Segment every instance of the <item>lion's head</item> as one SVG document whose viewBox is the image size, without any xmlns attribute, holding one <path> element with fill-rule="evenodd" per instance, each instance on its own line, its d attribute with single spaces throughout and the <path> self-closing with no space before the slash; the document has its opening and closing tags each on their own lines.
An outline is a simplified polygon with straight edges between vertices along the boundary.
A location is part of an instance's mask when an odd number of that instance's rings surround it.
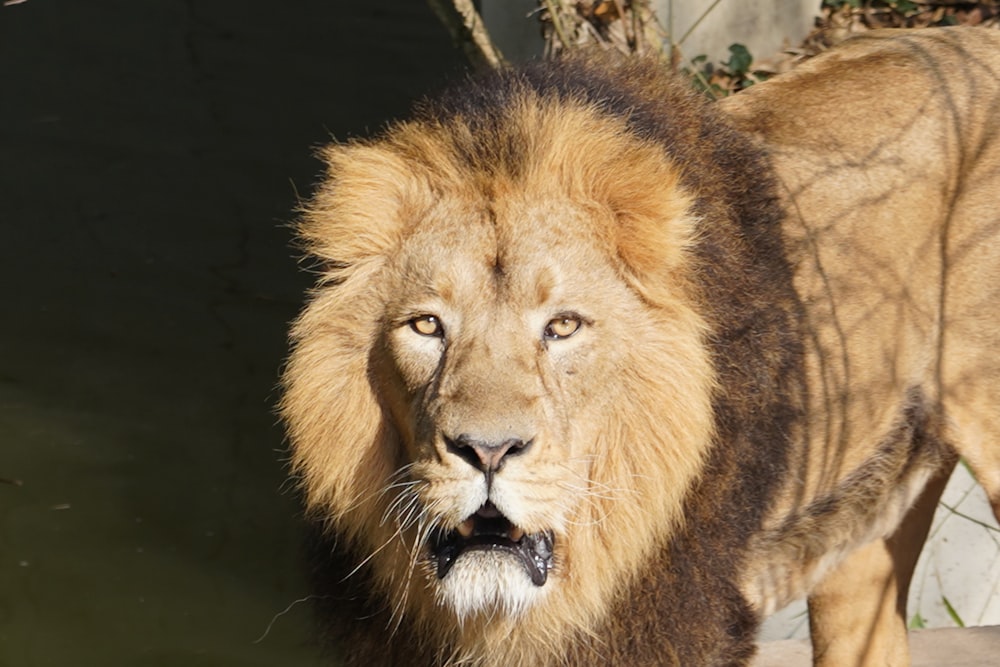
<svg viewBox="0 0 1000 667">
<path fill-rule="evenodd" d="M 622 590 L 634 584 L 684 522 L 684 500 L 702 471 L 713 440 L 715 371 L 696 284 L 694 249 L 702 240 L 701 218 L 714 204 L 699 204 L 685 174 L 651 127 L 636 99 L 601 100 L 580 90 L 531 81 L 530 75 L 505 74 L 468 94 L 425 105 L 413 120 L 396 125 L 377 140 L 333 146 L 323 151 L 329 173 L 301 218 L 300 235 L 323 265 L 319 286 L 293 330 L 294 349 L 285 374 L 284 416 L 289 426 L 294 464 L 311 510 L 324 519 L 354 567 L 343 575 L 365 576 L 394 622 L 412 625 L 425 642 L 456 657 L 508 659 L 558 651 L 566 637 L 591 633 Z M 681 116 L 693 102 L 669 83 L 647 77 L 648 95 L 678 99 Z M 674 134 L 697 142 L 699 126 Z"/>
</svg>

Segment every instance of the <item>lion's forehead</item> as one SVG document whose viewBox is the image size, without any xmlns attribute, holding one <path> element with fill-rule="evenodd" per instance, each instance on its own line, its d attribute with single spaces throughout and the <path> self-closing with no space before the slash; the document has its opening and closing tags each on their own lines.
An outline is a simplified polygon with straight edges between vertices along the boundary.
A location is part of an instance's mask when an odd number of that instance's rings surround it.
<svg viewBox="0 0 1000 667">
<path fill-rule="evenodd" d="M 585 298 L 588 286 L 616 280 L 615 259 L 602 244 L 601 221 L 577 204 L 557 199 L 517 197 L 489 200 L 484 197 L 472 202 L 444 202 L 411 224 L 395 257 L 399 278 L 397 297 L 439 297 L 445 300 L 508 301 L 523 307 L 542 306 L 553 300 Z"/>
</svg>

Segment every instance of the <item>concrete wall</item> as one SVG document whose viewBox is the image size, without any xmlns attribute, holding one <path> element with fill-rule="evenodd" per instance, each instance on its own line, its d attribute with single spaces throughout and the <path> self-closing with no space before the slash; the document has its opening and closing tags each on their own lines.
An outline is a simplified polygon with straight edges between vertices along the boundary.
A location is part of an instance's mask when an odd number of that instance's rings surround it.
<svg viewBox="0 0 1000 667">
<path fill-rule="evenodd" d="M 705 53 L 714 61 L 728 60 L 728 46 L 734 42 L 743 43 L 757 58 L 768 58 L 787 44 L 798 44 L 808 33 L 819 10 L 820 0 L 721 0 L 713 7 L 709 0 L 654 0 L 654 11 L 673 42 L 684 39 L 680 46 L 686 60 Z M 538 8 L 537 0 L 481 0 L 481 13 L 491 35 L 502 53 L 511 61 L 520 61 L 541 54 L 543 45 L 539 23 L 529 16 Z"/>
<path fill-rule="evenodd" d="M 480 9 L 483 20 L 494 42 L 504 57 L 513 62 L 521 62 L 541 55 L 544 47 L 540 23 L 532 14 L 538 7 L 537 0 L 481 0 Z"/>
<path fill-rule="evenodd" d="M 707 0 L 654 0 L 654 6 L 661 23 L 681 49 L 686 60 L 705 53 L 712 62 L 725 61 L 729 58 L 728 46 L 734 43 L 742 43 L 758 59 L 768 59 L 786 45 L 798 45 L 813 27 L 814 18 L 819 14 L 820 0 L 721 0 L 714 6 Z"/>
</svg>

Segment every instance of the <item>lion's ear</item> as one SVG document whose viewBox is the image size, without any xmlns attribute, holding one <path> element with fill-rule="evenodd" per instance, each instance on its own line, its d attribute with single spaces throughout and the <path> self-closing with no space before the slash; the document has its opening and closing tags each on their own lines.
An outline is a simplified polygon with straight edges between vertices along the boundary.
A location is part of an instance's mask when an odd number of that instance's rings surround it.
<svg viewBox="0 0 1000 667">
<path fill-rule="evenodd" d="M 697 219 L 692 210 L 694 199 L 681 184 L 679 170 L 663 155 L 662 150 L 643 147 L 624 156 L 602 172 L 608 177 L 606 183 L 596 185 L 602 191 L 598 194 L 615 218 L 613 245 L 636 286 L 650 297 L 662 289 L 670 290 L 677 277 L 687 273 L 686 262 L 697 230 Z"/>
<path fill-rule="evenodd" d="M 351 266 L 367 259 L 387 255 L 398 242 L 404 223 L 408 204 L 414 197 L 414 180 L 408 175 L 404 159 L 396 153 L 379 145 L 359 142 L 325 147 L 318 154 L 326 164 L 326 173 L 311 200 L 301 207 L 297 230 L 308 252 L 335 267 Z"/>
<path fill-rule="evenodd" d="M 695 226 L 695 220 L 691 212 L 692 200 L 679 185 L 676 173 L 667 172 L 648 176 L 626 184 L 619 183 L 610 203 L 618 222 L 617 246 L 619 254 L 629 267 L 640 276 L 659 273 L 665 269 L 673 271 L 683 262 L 685 253 L 691 244 Z"/>
</svg>

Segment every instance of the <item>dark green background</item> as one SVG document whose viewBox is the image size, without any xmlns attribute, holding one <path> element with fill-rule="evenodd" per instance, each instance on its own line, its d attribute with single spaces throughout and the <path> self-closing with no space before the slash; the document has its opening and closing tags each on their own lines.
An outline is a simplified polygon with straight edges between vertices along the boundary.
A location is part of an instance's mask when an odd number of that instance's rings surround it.
<svg viewBox="0 0 1000 667">
<path fill-rule="evenodd" d="M 306 194 L 320 168 L 310 150 L 323 141 L 369 133 L 405 111 L 413 97 L 461 67 L 460 57 L 423 0 L 32 0 L 0 9 L 0 474 L 23 484 L 0 483 L 0 665 L 18 667 L 76 665 L 318 665 L 308 603 L 275 617 L 307 592 L 300 561 L 301 531 L 297 501 L 284 482 L 282 434 L 272 411 L 287 322 L 297 313 L 308 278 L 295 265 L 287 227 L 297 192 Z"/>
</svg>

